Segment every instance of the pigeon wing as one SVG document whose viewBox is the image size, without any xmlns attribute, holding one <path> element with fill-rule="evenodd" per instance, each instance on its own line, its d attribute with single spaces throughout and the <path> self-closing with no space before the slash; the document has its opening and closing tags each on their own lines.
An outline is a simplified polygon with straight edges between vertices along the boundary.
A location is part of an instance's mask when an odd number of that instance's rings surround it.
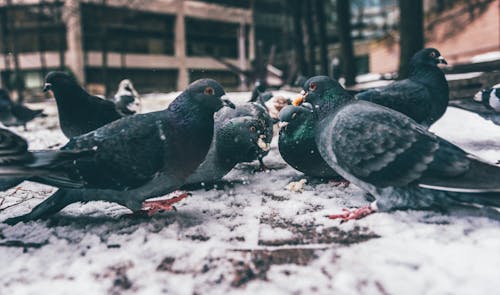
<svg viewBox="0 0 500 295">
<path fill-rule="evenodd" d="M 173 128 L 161 117 L 166 115 L 159 112 L 146 115 L 129 116 L 111 123 L 90 133 L 72 139 L 62 150 L 83 150 L 88 149 L 95 150 L 95 155 L 75 162 L 73 167 L 74 177 L 84 179 L 90 187 L 105 189 L 125 189 L 139 187 L 154 178 L 169 161 L 175 161 Z"/>
<path fill-rule="evenodd" d="M 436 178 L 451 178 L 468 172 L 470 160 L 462 150 L 430 133 L 421 125 L 417 124 L 409 118 L 395 111 L 369 103 L 359 101 L 346 106 L 337 112 L 324 119 L 317 130 L 317 139 L 319 148 L 323 150 L 322 154 L 328 162 L 333 161 L 355 177 L 378 187 L 403 186 L 413 183 L 419 183 L 426 175 L 432 175 Z"/>
<path fill-rule="evenodd" d="M 431 99 L 431 95 L 427 88 L 420 84 L 407 79 L 405 80 L 395 82 L 383 88 L 379 88 L 370 90 L 360 93 L 356 96 L 358 99 L 372 102 L 392 109 L 402 113 L 419 123 L 425 122 L 432 110 L 432 106 L 429 100 Z"/>
</svg>

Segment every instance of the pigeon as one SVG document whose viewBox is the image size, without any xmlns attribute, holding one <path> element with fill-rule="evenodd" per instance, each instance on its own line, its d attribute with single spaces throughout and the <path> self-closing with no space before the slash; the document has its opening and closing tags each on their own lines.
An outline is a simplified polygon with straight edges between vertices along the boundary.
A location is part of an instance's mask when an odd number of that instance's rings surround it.
<svg viewBox="0 0 500 295">
<path fill-rule="evenodd" d="M 304 103 L 300 106 L 289 105 L 282 109 L 279 114 L 280 123 L 279 124 L 280 129 L 278 145 L 279 151 L 283 159 L 292 167 L 308 176 L 323 179 L 336 179 L 340 176 L 324 161 L 319 152 L 315 140 L 315 123 L 312 104 L 308 103 Z"/>
<path fill-rule="evenodd" d="M 44 91 L 52 90 L 58 107 L 59 121 L 62 131 L 67 138 L 78 136 L 92 131 L 107 124 L 123 117 L 118 111 L 114 103 L 110 101 L 91 95 L 85 90 L 69 75 L 63 72 L 53 71 L 46 75 Z"/>
<path fill-rule="evenodd" d="M 138 93 L 129 79 L 123 79 L 119 85 L 118 90 L 113 99 L 114 102 L 118 111 L 122 116 L 131 115 L 139 112 L 141 107 L 141 102 L 140 97 Z"/>
<path fill-rule="evenodd" d="M 265 82 L 259 79 L 255 81 L 254 88 L 252 91 L 251 97 L 249 101 L 250 102 L 256 102 L 260 94 L 265 92 L 266 88 L 266 86 Z"/>
<path fill-rule="evenodd" d="M 476 93 L 473 99 L 477 102 L 481 102 L 485 107 L 496 112 L 500 112 L 500 84 L 498 84 L 490 88 L 481 90 L 480 92 Z"/>
<path fill-rule="evenodd" d="M 265 91 L 265 83 L 259 80 L 255 84 L 250 101 L 248 102 L 253 102 L 258 103 L 266 108 L 274 123 L 277 123 L 280 110 L 287 105 L 291 104 L 290 100 L 282 96 L 277 96 L 273 95 L 273 93 L 269 91 Z"/>
<path fill-rule="evenodd" d="M 438 50 L 431 48 L 426 48 L 416 53 L 410 61 L 409 78 L 392 83 L 385 87 L 368 90 L 357 94 L 356 98 L 362 100 L 369 101 L 392 109 L 402 113 L 416 121 L 416 122 L 428 127 L 442 117 L 448 105 L 449 97 L 449 88 L 444 74 L 441 69 L 437 66 L 440 63 L 447 64 L 446 60 L 442 57 Z"/>
<path fill-rule="evenodd" d="M 23 105 L 12 101 L 8 92 L 3 89 L 0 89 L 0 121 L 6 126 L 23 126 L 26 131 L 26 124 L 31 121 L 35 118 L 40 117 L 46 117 L 47 115 L 42 110 L 38 109 L 33 110 Z"/>
<path fill-rule="evenodd" d="M 25 143 L 20 142 L 15 145 L 0 144 L 0 179 L 5 180 L 22 177 L 37 182 L 52 185 L 60 188 L 54 194 L 37 206 L 29 214 L 5 220 L 8 225 L 48 217 L 72 203 L 100 200 L 118 203 L 138 213 L 146 199 L 162 196 L 178 189 L 195 170 L 205 158 L 212 140 L 214 121 L 214 113 L 225 105 L 235 107 L 229 102 L 221 97 L 226 94 L 218 82 L 210 79 L 202 79 L 194 82 L 171 103 L 166 110 L 125 117 L 83 135 L 73 138 L 60 150 L 38 151 L 28 151 Z M 0 129 L 0 140 L 13 137 L 12 133 L 6 129 Z"/>
<path fill-rule="evenodd" d="M 490 88 L 482 90 L 475 94 L 472 100 L 467 100 L 463 99 L 457 100 L 450 100 L 450 106 L 451 106 L 463 109 L 467 111 L 475 113 L 485 119 L 497 125 L 500 125 L 500 83 Z"/>
<path fill-rule="evenodd" d="M 258 98 L 257 97 L 257 102 L 264 106 L 268 112 L 274 123 L 277 123 L 279 120 L 279 114 L 280 110 L 284 108 L 286 106 L 291 104 L 291 100 L 282 96 L 276 96 L 271 92 L 265 92 L 261 94 L 260 94 Z"/>
<path fill-rule="evenodd" d="M 479 204 L 483 207 L 473 209 L 483 212 L 498 212 L 492 209 L 500 206 L 500 168 L 483 161 L 430 132 L 423 126 L 403 114 L 382 106 L 365 101 L 355 99 L 342 88 L 339 83 L 325 76 L 318 76 L 310 79 L 305 83 L 303 100 L 312 104 L 315 111 L 315 138 L 321 157 L 340 175 L 376 198 L 375 202 L 368 206 L 352 211 L 346 210 L 341 214 L 330 216 L 344 220 L 356 219 L 378 210 L 385 211 L 400 209 L 419 209 L 438 208 L 445 209 Z"/>
<path fill-rule="evenodd" d="M 236 106 L 236 109 L 224 108 L 215 114 L 214 136 L 208 153 L 204 161 L 191 176 L 187 179 L 186 184 L 215 183 L 232 170 L 236 164 L 244 162 L 251 162 L 258 159 L 262 168 L 264 165 L 262 159 L 270 151 L 270 143 L 272 139 L 273 122 L 263 107 L 254 103 L 244 103 L 246 104 Z"/>
</svg>

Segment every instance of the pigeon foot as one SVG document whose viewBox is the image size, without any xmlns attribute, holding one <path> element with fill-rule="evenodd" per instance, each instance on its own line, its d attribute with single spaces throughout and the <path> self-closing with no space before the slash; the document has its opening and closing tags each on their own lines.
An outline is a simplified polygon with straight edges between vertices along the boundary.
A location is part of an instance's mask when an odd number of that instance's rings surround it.
<svg viewBox="0 0 500 295">
<path fill-rule="evenodd" d="M 267 172 L 271 170 L 271 169 L 264 164 L 263 159 L 259 157 L 258 162 L 259 160 L 259 167 L 254 170 L 254 173 L 261 172 Z"/>
<path fill-rule="evenodd" d="M 340 179 L 342 180 L 333 180 L 329 182 L 332 183 L 335 187 L 346 188 L 350 185 L 350 183 L 349 181 L 345 179 Z"/>
<path fill-rule="evenodd" d="M 360 219 L 365 217 L 377 211 L 375 202 L 371 204 L 352 210 L 351 210 L 344 208 L 342 210 L 343 212 L 339 214 L 328 215 L 327 217 L 330 219 L 341 219 L 341 223 L 348 222 L 346 221 Z"/>
<path fill-rule="evenodd" d="M 143 202 L 142 211 L 143 211 L 149 216 L 151 216 L 158 212 L 168 211 L 172 211 L 172 210 L 176 211 L 176 207 L 172 205 L 191 195 L 190 193 L 186 192 L 181 192 L 180 194 L 176 196 L 166 200 L 151 201 L 147 201 Z"/>
</svg>

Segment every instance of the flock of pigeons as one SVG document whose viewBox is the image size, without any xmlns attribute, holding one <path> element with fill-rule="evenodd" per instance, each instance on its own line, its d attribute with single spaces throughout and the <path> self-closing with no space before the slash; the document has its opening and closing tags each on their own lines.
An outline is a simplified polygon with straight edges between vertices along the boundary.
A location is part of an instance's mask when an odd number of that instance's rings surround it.
<svg viewBox="0 0 500 295">
<path fill-rule="evenodd" d="M 135 212 L 151 213 L 171 209 L 173 204 L 189 194 L 181 192 L 172 199 L 160 201 L 145 201 L 151 198 L 162 196 L 193 184 L 213 182 L 221 179 L 238 163 L 259 160 L 262 168 L 266 169 L 262 160 L 269 152 L 274 123 L 279 122 L 279 152 L 287 163 L 307 176 L 353 183 L 376 200 L 366 207 L 330 216 L 344 221 L 360 218 L 377 210 L 414 209 L 467 207 L 487 216 L 495 216 L 500 205 L 500 167 L 484 162 L 449 142 L 429 132 L 428 128 L 443 115 L 448 105 L 449 88 L 446 79 L 438 64 L 447 62 L 436 49 L 428 48 L 420 51 L 412 58 L 409 78 L 384 87 L 363 92 L 354 97 L 344 90 L 338 82 L 325 76 L 316 76 L 307 80 L 299 97 L 292 101 L 268 93 L 262 85 L 257 85 L 249 102 L 236 106 L 226 98 L 223 86 L 211 79 L 203 79 L 193 82 L 165 110 L 142 114 L 134 114 L 140 106 L 137 93 L 129 81 L 123 81 L 113 102 L 90 95 L 70 76 L 62 72 L 52 72 L 47 75 L 44 89 L 52 91 L 57 103 L 60 125 L 69 142 L 59 150 L 29 151 L 27 141 L 6 128 L 0 128 L 0 190 L 7 190 L 26 180 L 59 187 L 56 192 L 25 215 L 8 219 L 5 223 L 12 224 L 48 217 L 72 203 L 102 200 L 118 203 Z"/>
</svg>

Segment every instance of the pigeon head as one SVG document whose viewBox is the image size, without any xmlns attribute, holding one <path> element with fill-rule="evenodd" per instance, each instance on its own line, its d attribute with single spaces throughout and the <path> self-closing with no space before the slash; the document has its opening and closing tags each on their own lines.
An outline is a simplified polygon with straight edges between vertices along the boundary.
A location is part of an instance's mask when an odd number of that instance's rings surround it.
<svg viewBox="0 0 500 295">
<path fill-rule="evenodd" d="M 130 80 L 128 79 L 123 79 L 119 84 L 119 90 L 121 90 L 122 89 L 131 93 L 135 90 Z"/>
<path fill-rule="evenodd" d="M 289 105 L 285 107 L 280 111 L 279 116 L 279 121 L 280 119 L 279 126 L 281 128 L 287 128 L 287 126 L 294 127 L 300 125 L 304 123 L 306 119 L 310 118 L 313 114 L 313 106 L 309 103 L 305 102 L 299 106 Z"/>
<path fill-rule="evenodd" d="M 331 109 L 340 105 L 347 101 L 352 99 L 352 96 L 347 93 L 337 81 L 326 76 L 316 76 L 309 79 L 304 83 L 303 90 L 300 97 L 295 100 L 293 104 L 298 105 L 301 103 L 306 102 L 311 103 L 315 110 L 318 110 L 326 113 Z M 298 103 L 295 103 L 298 99 Z"/>
<path fill-rule="evenodd" d="M 474 101 L 483 103 L 487 103 L 489 100 L 490 94 L 493 89 L 491 88 L 487 89 L 483 89 L 475 94 L 473 98 Z"/>
<path fill-rule="evenodd" d="M 69 87 L 75 87 L 75 86 L 79 87 L 77 83 L 73 77 L 68 74 L 64 72 L 58 71 L 53 71 L 48 73 L 45 79 L 45 84 L 43 90 L 45 92 L 49 90 L 58 91 L 56 90 L 62 89 L 66 89 Z"/>
<path fill-rule="evenodd" d="M 268 152 L 270 139 L 267 139 L 265 128 L 257 118 L 247 117 L 238 117 L 227 121 L 221 127 L 217 129 L 216 139 L 217 145 L 217 151 L 220 156 L 228 161 L 239 162 L 250 162 L 256 160 L 260 155 L 264 155 Z"/>
<path fill-rule="evenodd" d="M 414 66 L 422 65 L 435 66 L 438 64 L 442 63 L 443 64 L 447 64 L 447 62 L 437 49 L 433 48 L 426 48 L 417 52 L 412 58 L 410 62 L 411 65 Z"/>
<path fill-rule="evenodd" d="M 258 81 L 257 79 L 254 85 L 257 92 L 258 90 L 258 93 L 263 93 L 265 91 L 266 87 L 265 82 L 262 80 L 258 79 Z"/>
<path fill-rule="evenodd" d="M 210 111 L 215 112 L 222 108 L 223 106 L 227 106 L 233 108 L 235 107 L 233 103 L 226 99 L 221 98 L 226 95 L 223 88 L 217 81 L 210 79 L 201 79 L 194 82 L 189 85 L 186 91 L 193 100 L 204 108 Z"/>
</svg>

